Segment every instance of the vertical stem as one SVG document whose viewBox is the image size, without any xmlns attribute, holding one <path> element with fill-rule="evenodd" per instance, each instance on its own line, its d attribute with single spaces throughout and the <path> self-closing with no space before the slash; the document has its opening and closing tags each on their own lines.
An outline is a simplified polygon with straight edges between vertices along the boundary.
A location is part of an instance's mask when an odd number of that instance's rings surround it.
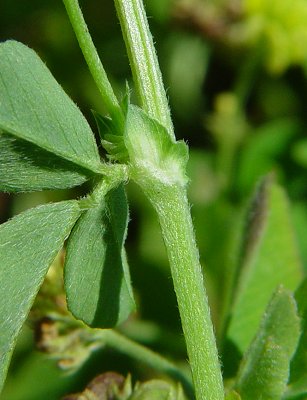
<svg viewBox="0 0 307 400">
<path fill-rule="evenodd" d="M 192 372 L 197 400 L 222 400 L 224 396 L 223 385 L 216 345 L 207 298 L 204 287 L 198 251 L 196 245 L 188 202 L 185 188 L 181 186 L 162 186 L 156 187 L 141 183 L 142 187 L 158 214 L 169 259 L 184 333 Z M 168 104 L 154 47 L 143 5 L 142 0 L 115 0 L 116 6 L 128 52 L 134 79 L 141 102 L 142 107 L 149 115 L 157 120 L 166 127 L 171 138 L 175 140 Z"/>
<path fill-rule="evenodd" d="M 120 132 L 123 132 L 124 122 L 124 117 L 118 101 L 111 86 L 94 44 L 89 33 L 88 29 L 81 10 L 77 0 L 63 0 L 65 7 L 82 52 L 94 80 L 99 90 L 105 105 L 109 113 Z"/>
<path fill-rule="evenodd" d="M 134 81 L 141 104 L 142 108 L 152 117 L 156 119 L 166 127 L 171 137 L 175 138 L 167 99 L 152 37 L 149 28 L 142 0 L 115 0 L 116 7 L 127 49 Z"/>
<path fill-rule="evenodd" d="M 184 187 L 170 186 L 158 191 L 152 188 L 147 194 L 158 214 L 163 236 L 168 254 L 184 334 L 191 367 L 197 400 L 224 400 L 223 384 L 216 345 L 207 298 L 203 282 L 203 277 L 198 254 L 189 207 Z"/>
</svg>

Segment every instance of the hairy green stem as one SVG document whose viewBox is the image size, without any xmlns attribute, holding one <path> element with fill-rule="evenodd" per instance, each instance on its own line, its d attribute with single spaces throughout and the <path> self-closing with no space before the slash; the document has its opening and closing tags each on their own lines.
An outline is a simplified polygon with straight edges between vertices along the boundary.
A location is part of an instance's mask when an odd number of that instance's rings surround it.
<svg viewBox="0 0 307 400">
<path fill-rule="evenodd" d="M 175 139 L 170 112 L 156 53 L 152 37 L 149 28 L 142 0 L 115 0 L 116 7 L 128 53 L 129 58 L 134 81 L 142 108 L 152 117 L 156 119 L 166 127 L 171 137 Z"/>
<path fill-rule="evenodd" d="M 197 247 L 195 241 L 193 227 L 185 189 L 181 186 L 166 186 L 158 187 L 140 184 L 152 203 L 158 214 L 170 262 L 175 289 L 192 372 L 197 400 L 222 400 L 224 396 L 223 385 L 216 344 L 207 298 L 205 291 Z M 128 52 L 134 79 L 141 102 L 142 108 L 152 117 L 156 119 L 167 128 L 171 137 L 175 140 L 168 104 L 154 47 L 143 5 L 142 0 L 115 0 L 116 6 Z"/>
<path fill-rule="evenodd" d="M 95 336 L 95 340 L 98 338 L 105 345 L 115 349 L 117 351 L 129 356 L 133 359 L 145 364 L 152 368 L 170 376 L 174 379 L 181 382 L 183 387 L 188 395 L 191 396 L 193 392 L 191 383 L 187 377 L 178 367 L 168 360 L 144 346 L 132 340 L 113 330 L 99 330 Z"/>
<path fill-rule="evenodd" d="M 195 240 L 189 205 L 187 199 L 185 188 L 174 186 L 168 186 L 160 190 L 150 189 L 145 191 L 157 211 L 170 263 L 174 286 L 177 297 L 179 310 L 194 382 L 196 400 L 220 400 L 224 399 L 223 383 L 211 318 L 206 294 L 203 282 L 203 277 L 199 259 L 199 255 Z"/>
<path fill-rule="evenodd" d="M 81 10 L 77 0 L 63 0 L 65 7 L 82 52 L 94 80 L 102 97 L 104 103 L 119 132 L 122 132 L 124 127 L 124 116 L 120 106 L 100 59 L 94 44 L 89 33 L 88 29 Z"/>
</svg>

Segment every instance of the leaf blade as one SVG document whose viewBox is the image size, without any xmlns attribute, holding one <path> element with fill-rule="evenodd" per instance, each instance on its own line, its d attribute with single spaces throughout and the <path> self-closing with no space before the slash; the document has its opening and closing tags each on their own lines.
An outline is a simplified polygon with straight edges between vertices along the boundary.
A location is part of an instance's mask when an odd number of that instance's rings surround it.
<svg viewBox="0 0 307 400">
<path fill-rule="evenodd" d="M 281 187 L 275 183 L 269 175 L 260 186 L 253 199 L 250 213 L 251 217 L 248 223 L 247 233 L 244 239 L 243 257 L 242 257 L 236 291 L 236 297 L 234 301 L 232 315 L 228 331 L 228 336 L 235 344 L 241 352 L 245 351 L 254 335 L 266 306 L 275 289 L 281 284 L 293 291 L 299 283 L 302 276 L 302 270 L 289 213 L 289 204 L 285 193 Z"/>
<path fill-rule="evenodd" d="M 7 192 L 21 192 L 42 190 L 49 189 L 61 189 L 70 188 L 82 184 L 92 176 L 87 169 L 78 168 L 72 163 L 51 153 L 44 150 L 37 146 L 25 141 L 17 139 L 9 135 L 0 132 L 0 191 Z"/>
<path fill-rule="evenodd" d="M 292 356 L 295 351 L 298 341 L 300 333 L 300 320 L 297 313 L 296 303 L 292 294 L 280 286 L 273 296 L 262 319 L 258 332 L 243 358 L 239 371 L 235 385 L 235 389 L 241 396 L 242 400 L 255 399 L 261 399 L 280 400 L 285 390 L 289 376 L 290 362 Z"/>
<path fill-rule="evenodd" d="M 58 84 L 47 68 L 34 51 L 19 42 L 7 41 L 0 44 L 0 127 L 4 132 L 20 139 L 26 140 L 41 147 L 46 150 L 66 159 L 92 171 L 97 172 L 100 163 L 97 146 L 90 128 L 85 119 L 77 107 Z"/>
<path fill-rule="evenodd" d="M 1 300 L 0 309 L 0 361 L 1 365 L 0 372 L 0 390 L 4 382 L 13 349 L 19 332 L 25 320 L 39 288 L 50 265 L 80 214 L 80 210 L 77 201 L 67 201 L 58 203 L 43 205 L 25 212 L 15 217 L 0 226 L 0 259 L 1 263 L 0 274 L 0 296 Z"/>
<path fill-rule="evenodd" d="M 127 202 L 122 186 L 108 193 L 106 200 L 83 213 L 73 230 L 68 242 L 64 273 L 68 307 L 75 317 L 82 320 L 87 324 L 93 327 L 108 328 L 115 326 L 125 320 L 134 308 L 134 303 L 129 274 L 123 246 L 126 235 L 128 216 Z"/>
</svg>

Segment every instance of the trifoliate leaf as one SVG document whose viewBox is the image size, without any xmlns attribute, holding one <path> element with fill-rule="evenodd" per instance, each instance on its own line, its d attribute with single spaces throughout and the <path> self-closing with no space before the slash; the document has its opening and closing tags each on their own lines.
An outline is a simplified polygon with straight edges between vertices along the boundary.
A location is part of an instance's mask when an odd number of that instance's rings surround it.
<svg viewBox="0 0 307 400">
<path fill-rule="evenodd" d="M 235 297 L 228 335 L 242 353 L 246 350 L 257 329 L 262 315 L 269 300 L 276 288 L 281 284 L 293 291 L 299 283 L 302 275 L 302 270 L 289 213 L 289 206 L 287 198 L 282 188 L 273 181 L 272 177 L 267 177 L 259 187 L 252 201 L 247 228 L 244 236 L 241 262 L 238 273 L 239 277 L 235 291 Z"/>
<path fill-rule="evenodd" d="M 66 201 L 58 203 L 43 205 L 25 212 L 15 217 L 0 226 L 0 297 L 1 301 L 0 310 L 0 390 L 4 382 L 13 349 L 18 335 L 46 273 L 51 263 L 62 246 L 70 231 L 80 214 L 80 209 L 77 201 Z"/>
<path fill-rule="evenodd" d="M 100 173 L 100 163 L 98 151 L 93 134 L 88 124 L 78 108 L 65 93 L 53 77 L 45 65 L 33 50 L 22 44 L 14 41 L 8 41 L 0 44 L 0 130 L 14 138 L 21 139 L 37 146 L 48 152 L 75 164 L 75 169 L 81 169 L 82 180 L 84 180 L 84 169 L 88 169 L 88 173 Z M 70 173 L 72 167 L 67 169 Z M 60 170 L 64 165 L 60 164 Z M 51 182 L 49 187 L 53 187 Z"/>
<path fill-rule="evenodd" d="M 124 190 L 121 186 L 108 193 L 100 203 L 84 212 L 74 228 L 68 242 L 65 264 L 65 279 L 68 307 L 75 317 L 82 320 L 89 325 L 93 327 L 107 328 L 112 327 L 124 321 L 134 308 L 134 303 L 127 264 L 123 247 L 126 234 L 128 218 L 128 208 Z"/>
<path fill-rule="evenodd" d="M 300 322 L 297 312 L 296 303 L 292 294 L 287 290 L 280 287 L 273 296 L 263 316 L 258 333 L 243 358 L 235 385 L 235 389 L 241 396 L 242 400 L 260 399 L 267 400 L 280 400 L 285 390 L 289 375 L 289 366 L 291 358 L 296 348 L 300 333 Z"/>
</svg>

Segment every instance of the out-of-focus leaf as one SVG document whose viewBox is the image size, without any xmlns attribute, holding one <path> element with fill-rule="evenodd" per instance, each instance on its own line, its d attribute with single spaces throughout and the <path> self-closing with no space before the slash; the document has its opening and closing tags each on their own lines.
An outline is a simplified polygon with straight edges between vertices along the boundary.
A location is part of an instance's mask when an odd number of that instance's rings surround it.
<svg viewBox="0 0 307 400">
<path fill-rule="evenodd" d="M 112 327 L 124 321 L 135 307 L 134 303 L 127 262 L 123 247 L 126 234 L 128 219 L 128 211 L 127 202 L 123 187 L 120 187 L 108 193 L 105 199 L 100 203 L 84 212 L 74 228 L 68 242 L 65 264 L 65 279 L 68 307 L 75 317 L 94 327 L 107 328 Z"/>
<path fill-rule="evenodd" d="M 232 391 L 226 394 L 225 399 L 226 400 L 241 400 L 241 397 L 240 396 L 236 391 L 232 390 Z"/>
<path fill-rule="evenodd" d="M 0 87 L 0 128 L 3 132 L 16 138 L 24 140 L 75 164 L 75 169 L 81 168 L 81 176 L 85 168 L 91 173 L 100 172 L 100 163 L 98 151 L 93 134 L 88 124 L 78 108 L 65 93 L 53 77 L 45 65 L 33 50 L 22 44 L 14 41 L 8 41 L 0 44 L 0 68 L 1 72 Z"/>
<path fill-rule="evenodd" d="M 290 381 L 287 393 L 288 396 L 291 397 L 295 395 L 307 395 L 307 278 L 306 278 L 295 293 L 295 297 L 297 302 L 298 307 L 298 311 L 301 318 L 301 327 L 302 331 L 298 346 L 295 354 L 291 363 L 290 377 Z"/>
<path fill-rule="evenodd" d="M 62 246 L 70 231 L 80 214 L 80 209 L 77 201 L 67 201 L 58 203 L 45 205 L 26 211 L 0 226 L 0 296 L 1 300 L 0 309 L 0 388 L 2 387 L 7 371 L 13 349 L 18 335 L 46 273 L 51 263 Z"/>
<path fill-rule="evenodd" d="M 194 118 L 200 110 L 202 106 L 202 87 L 207 70 L 209 59 L 210 48 L 206 41 L 194 35 L 182 31 L 169 36 L 166 45 L 165 54 L 167 51 L 167 57 L 164 57 L 167 64 L 166 73 L 167 86 L 169 87 L 170 99 L 173 110 L 177 117 L 184 121 L 188 121 Z M 193 79 L 190 79 L 192 69 L 193 71 Z M 164 0 L 163 3 L 167 2 Z"/>
<path fill-rule="evenodd" d="M 32 191 L 47 189 L 56 189 L 69 188 L 81 184 L 91 177 L 89 171 L 80 167 L 78 168 L 72 163 L 49 152 L 27 141 L 17 139 L 10 135 L 0 133 L 0 189 L 5 192 Z"/>
<path fill-rule="evenodd" d="M 249 219 L 243 240 L 243 247 L 236 288 L 232 314 L 228 333 L 228 337 L 234 342 L 241 352 L 245 351 L 255 333 L 267 303 L 278 285 L 282 284 L 289 289 L 294 290 L 298 285 L 302 276 L 302 268 L 299 258 L 289 213 L 289 204 L 283 189 L 275 183 L 272 177 L 268 176 L 259 187 L 252 201 L 249 214 Z"/>
<path fill-rule="evenodd" d="M 297 163 L 306 168 L 307 166 L 307 142 L 306 138 L 295 143 L 291 150 L 292 156 Z"/>
<path fill-rule="evenodd" d="M 296 348 L 300 333 L 300 320 L 297 314 L 297 309 L 295 300 L 292 294 L 287 290 L 280 287 L 273 296 L 266 310 L 261 322 L 260 327 L 255 338 L 244 356 L 240 367 L 235 385 L 235 389 L 241 396 L 242 400 L 260 399 L 267 400 L 280 400 L 285 390 L 289 376 L 290 362 L 292 356 Z"/>
<path fill-rule="evenodd" d="M 249 193 L 258 179 L 262 176 L 272 171 L 272 169 L 278 169 L 278 158 L 287 148 L 292 137 L 296 135 L 301 129 L 300 123 L 296 119 L 286 118 L 281 118 L 269 122 L 261 126 L 253 131 L 249 139 L 245 145 L 240 158 L 238 171 L 237 184 L 242 193 Z"/>
</svg>

